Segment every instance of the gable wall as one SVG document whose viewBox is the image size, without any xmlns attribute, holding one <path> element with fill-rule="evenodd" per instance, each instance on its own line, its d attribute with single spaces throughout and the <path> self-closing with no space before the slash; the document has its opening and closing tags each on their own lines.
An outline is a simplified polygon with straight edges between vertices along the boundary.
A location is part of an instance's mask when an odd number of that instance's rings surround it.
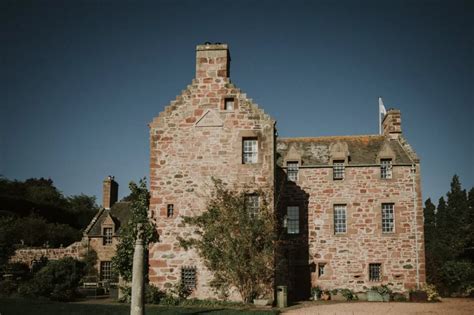
<svg viewBox="0 0 474 315">
<path fill-rule="evenodd" d="M 150 209 L 150 216 L 156 224 L 161 240 L 150 248 L 149 271 L 149 280 L 160 287 L 168 288 L 180 280 L 180 271 L 182 266 L 197 266 L 198 287 L 194 294 L 196 297 L 207 298 L 214 295 L 208 284 L 211 279 L 211 275 L 194 250 L 185 251 L 180 247 L 176 237 L 192 235 L 193 229 L 182 225 L 182 216 L 198 215 L 206 209 L 206 201 L 212 186 L 211 176 L 237 187 L 262 188 L 273 192 L 274 172 L 274 121 L 261 111 L 225 77 L 203 78 L 197 79 L 162 113 L 150 125 L 150 190 L 151 194 Z M 242 164 L 242 137 L 259 137 L 259 155 L 257 164 Z M 224 98 L 229 96 L 235 97 L 237 109 L 228 112 L 222 110 Z M 202 116 L 209 110 L 211 115 L 216 116 L 222 121 L 222 126 L 216 126 L 216 119 Z M 167 217 L 167 204 L 174 204 L 174 215 L 171 219 Z"/>
</svg>

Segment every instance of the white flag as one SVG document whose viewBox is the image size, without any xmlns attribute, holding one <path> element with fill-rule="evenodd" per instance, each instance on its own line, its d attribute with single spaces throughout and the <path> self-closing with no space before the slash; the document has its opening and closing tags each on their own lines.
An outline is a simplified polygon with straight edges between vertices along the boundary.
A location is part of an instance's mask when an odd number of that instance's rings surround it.
<svg viewBox="0 0 474 315">
<path fill-rule="evenodd" d="M 381 97 L 379 97 L 379 134 L 382 134 L 382 121 L 384 117 L 386 114 L 386 109 L 383 103 L 383 101 Z"/>
<path fill-rule="evenodd" d="M 386 116 L 386 111 L 385 107 L 383 103 L 383 101 L 381 97 L 379 97 L 379 111 L 382 116 L 381 116 L 382 118 L 385 114 Z"/>
</svg>

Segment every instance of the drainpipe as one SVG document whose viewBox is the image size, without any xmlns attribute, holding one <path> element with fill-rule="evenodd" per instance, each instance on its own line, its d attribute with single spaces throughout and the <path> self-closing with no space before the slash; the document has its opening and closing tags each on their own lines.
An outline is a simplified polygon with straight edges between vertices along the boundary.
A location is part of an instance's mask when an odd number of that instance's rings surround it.
<svg viewBox="0 0 474 315">
<path fill-rule="evenodd" d="M 413 209 L 414 213 L 413 220 L 413 224 L 415 232 L 414 231 L 415 237 L 415 249 L 416 269 L 416 283 L 417 289 L 420 289 L 419 276 L 419 259 L 418 238 L 417 216 L 417 206 L 416 185 L 416 168 L 415 164 L 412 164 L 411 170 L 412 174 L 413 194 Z"/>
</svg>

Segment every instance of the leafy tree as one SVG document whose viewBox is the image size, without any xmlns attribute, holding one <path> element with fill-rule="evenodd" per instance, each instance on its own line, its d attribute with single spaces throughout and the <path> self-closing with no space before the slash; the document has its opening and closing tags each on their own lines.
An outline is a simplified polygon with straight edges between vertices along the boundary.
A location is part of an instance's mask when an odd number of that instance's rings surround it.
<svg viewBox="0 0 474 315">
<path fill-rule="evenodd" d="M 145 179 L 141 179 L 138 185 L 132 181 L 129 185 L 133 197 L 131 201 L 131 210 L 132 214 L 130 219 L 121 230 L 120 235 L 120 241 L 117 247 L 116 255 L 113 257 L 112 262 L 113 269 L 126 281 L 131 281 L 132 277 L 132 268 L 134 247 L 137 234 L 137 225 L 142 224 L 145 253 L 145 257 L 147 257 L 147 245 L 158 240 L 155 228 L 148 218 L 149 200 L 149 193 L 147 188 Z"/>
<path fill-rule="evenodd" d="M 208 201 L 207 210 L 198 216 L 190 217 L 184 217 L 184 223 L 195 228 L 200 237 L 196 238 L 179 239 L 181 246 L 186 249 L 195 248 L 204 261 L 205 266 L 213 272 L 214 279 L 210 283 L 216 290 L 226 293 L 229 288 L 233 287 L 237 288 L 244 302 L 251 302 L 255 297 L 269 294 L 272 290 L 271 286 L 274 274 L 274 265 L 273 261 L 276 237 L 275 232 L 275 214 L 268 205 L 263 191 L 259 191 L 260 201 L 260 210 L 256 213 L 250 212 L 245 201 L 246 191 L 241 192 L 229 189 L 219 180 L 214 180 L 214 188 L 211 197 Z"/>
<path fill-rule="evenodd" d="M 68 211 L 74 215 L 75 219 L 74 226 L 77 228 L 85 228 L 89 223 L 99 209 L 96 203 L 96 196 L 88 196 L 84 194 L 77 195 L 71 196 L 67 198 L 68 206 Z"/>
<path fill-rule="evenodd" d="M 24 295 L 38 297 L 46 297 L 52 300 L 63 301 L 69 301 L 74 299 L 77 295 L 76 290 L 80 281 L 84 275 L 84 263 L 69 257 L 54 261 L 49 261 L 47 265 L 37 272 L 32 280 L 20 287 L 20 292 Z"/>
<path fill-rule="evenodd" d="M 0 266 L 4 266 L 8 261 L 10 256 L 14 253 L 15 249 L 14 247 L 15 241 L 14 237 L 12 237 L 13 231 L 14 231 L 13 226 L 14 219 L 11 217 L 0 217 Z"/>
</svg>

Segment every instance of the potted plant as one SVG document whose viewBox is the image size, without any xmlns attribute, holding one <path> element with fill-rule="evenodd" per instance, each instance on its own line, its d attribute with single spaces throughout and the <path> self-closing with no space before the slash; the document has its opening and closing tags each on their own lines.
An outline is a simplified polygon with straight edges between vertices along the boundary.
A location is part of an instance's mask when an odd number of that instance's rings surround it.
<svg viewBox="0 0 474 315">
<path fill-rule="evenodd" d="M 315 300 L 316 301 L 321 299 L 321 294 L 322 296 L 323 290 L 319 287 L 321 286 L 315 286 L 317 287 L 312 287 L 311 292 L 311 296 L 312 294 L 313 300 Z"/>
<path fill-rule="evenodd" d="M 378 286 L 373 286 L 367 293 L 368 302 L 369 301 L 388 302 L 390 299 L 390 295 L 393 291 L 386 285 L 382 285 Z"/>
<path fill-rule="evenodd" d="M 326 301 L 331 299 L 331 295 L 329 290 L 325 290 L 322 292 L 321 299 L 321 300 L 325 300 Z"/>
</svg>

